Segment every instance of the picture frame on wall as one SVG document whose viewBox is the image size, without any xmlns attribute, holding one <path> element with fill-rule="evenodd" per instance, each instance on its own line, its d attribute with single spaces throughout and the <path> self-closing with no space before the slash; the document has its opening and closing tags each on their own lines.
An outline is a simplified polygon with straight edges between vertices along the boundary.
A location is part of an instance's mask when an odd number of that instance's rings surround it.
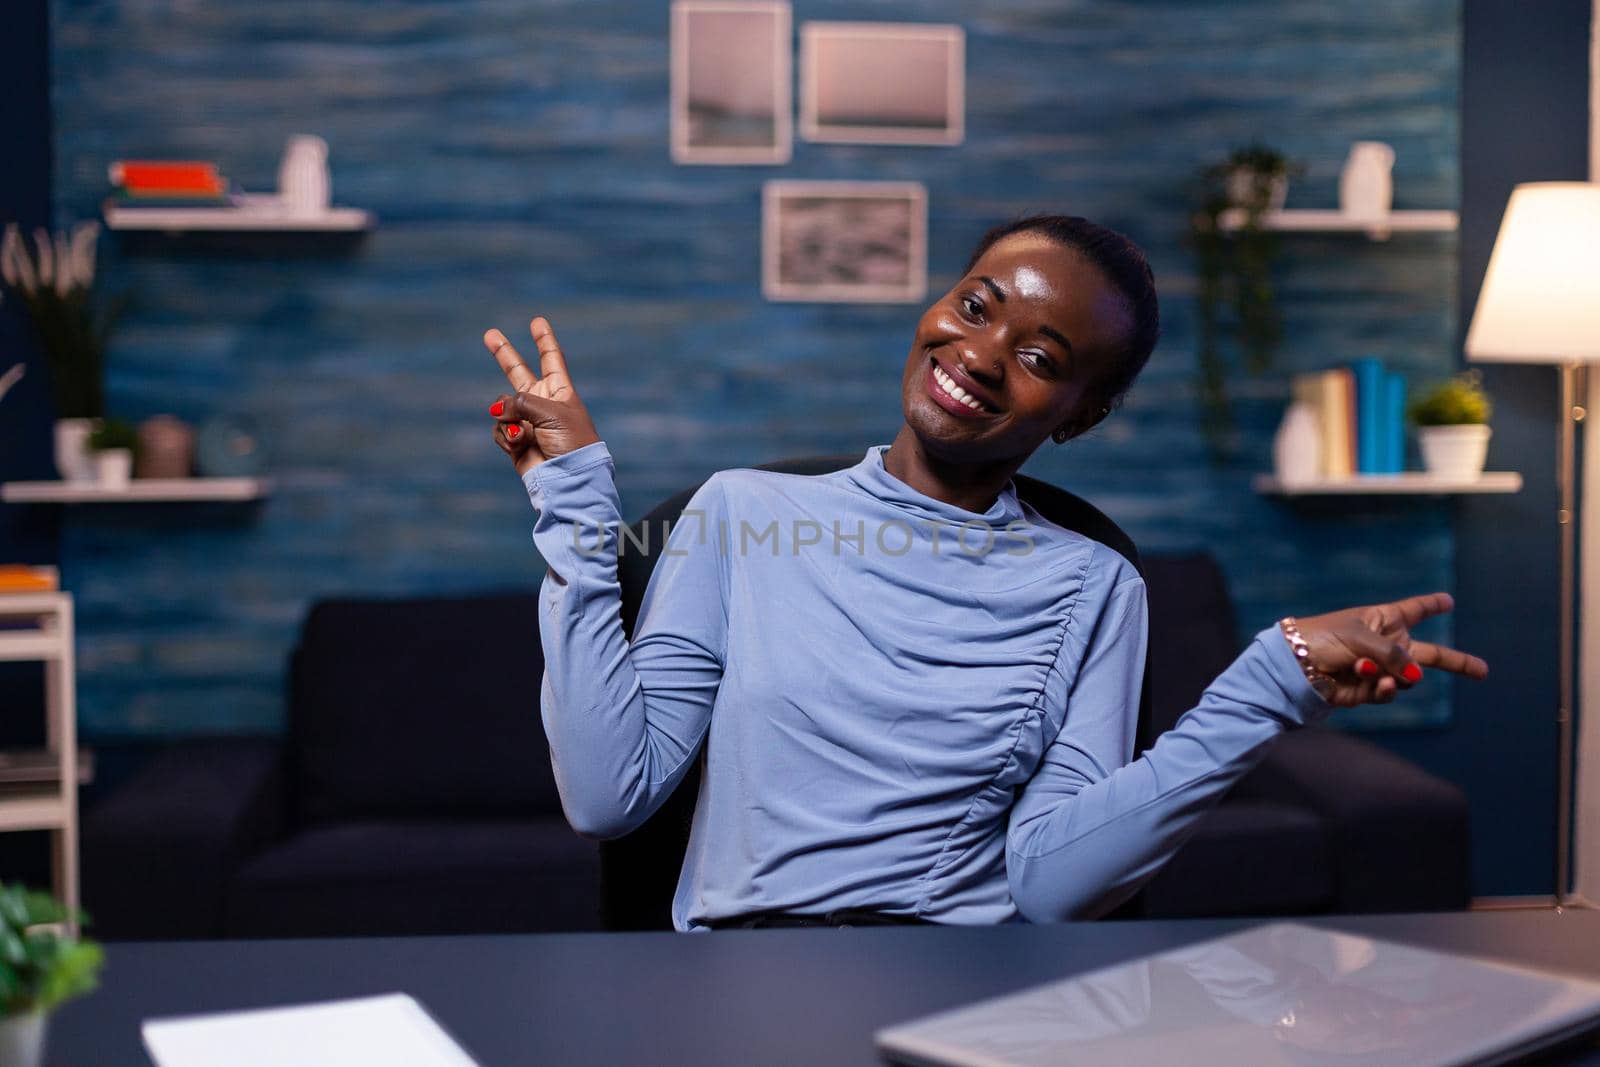
<svg viewBox="0 0 1600 1067">
<path fill-rule="evenodd" d="M 671 7 L 671 136 L 671 156 L 679 164 L 781 164 L 789 161 L 792 151 L 792 109 L 791 10 L 788 2 L 725 2 L 721 0 L 675 0 Z"/>
<path fill-rule="evenodd" d="M 964 139 L 965 35 L 960 25 L 856 22 L 807 22 L 802 25 L 800 41 L 801 92 L 800 133 L 805 140 L 822 142 L 952 146 Z"/>
<path fill-rule="evenodd" d="M 927 191 L 923 183 L 894 181 L 820 181 L 774 180 L 763 184 L 763 294 L 772 301 L 898 303 L 922 301 L 927 289 Z"/>
</svg>

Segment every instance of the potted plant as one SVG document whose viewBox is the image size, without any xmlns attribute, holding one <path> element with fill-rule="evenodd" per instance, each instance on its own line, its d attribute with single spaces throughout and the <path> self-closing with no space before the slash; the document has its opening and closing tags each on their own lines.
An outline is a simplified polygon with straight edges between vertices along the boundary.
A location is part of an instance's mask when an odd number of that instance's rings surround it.
<svg viewBox="0 0 1600 1067">
<path fill-rule="evenodd" d="M 1214 462 L 1223 460 L 1233 423 L 1226 385 L 1230 367 L 1222 352 L 1225 327 L 1233 328 L 1247 371 L 1258 374 L 1269 367 L 1283 331 L 1272 280 L 1278 245 L 1275 234 L 1261 225 L 1264 215 L 1283 207 L 1290 178 L 1304 174 L 1304 166 L 1267 146 L 1257 143 L 1234 149 L 1224 161 L 1204 167 L 1199 174 L 1199 203 L 1190 218 L 1189 243 L 1197 258 L 1198 391 L 1201 403 L 1202 428 Z M 1224 230 L 1223 215 L 1238 211 L 1237 225 Z M 1225 323 L 1224 312 L 1232 312 L 1231 321 Z"/>
<path fill-rule="evenodd" d="M 68 911 L 50 895 L 0 883 L 0 1063 L 12 1067 L 37 1067 L 43 1060 L 47 1014 L 65 1001 L 94 989 L 103 961 L 103 951 L 97 943 L 65 933 Z"/>
<path fill-rule="evenodd" d="M 1487 424 L 1492 412 L 1492 402 L 1481 386 L 1481 372 L 1470 369 L 1436 385 L 1419 397 L 1408 409 L 1408 415 L 1418 429 L 1418 440 L 1426 469 L 1437 477 L 1454 481 L 1472 481 L 1480 476 L 1484 468 L 1491 431 Z"/>
<path fill-rule="evenodd" d="M 95 459 L 96 481 L 107 488 L 124 488 L 130 478 L 138 445 L 138 433 L 134 425 L 127 421 L 113 418 L 104 420 L 89 435 L 86 446 Z"/>
<path fill-rule="evenodd" d="M 75 481 L 94 480 L 94 471 L 86 450 L 86 439 L 103 413 L 103 361 L 107 338 L 121 306 L 121 299 L 102 306 L 94 297 L 95 261 L 99 224 L 89 221 L 53 235 L 41 228 L 35 231 L 32 250 L 15 223 L 8 224 L 0 241 L 0 273 L 5 295 L 19 301 L 35 328 L 51 370 L 52 384 L 56 403 L 55 460 L 62 478 Z"/>
</svg>

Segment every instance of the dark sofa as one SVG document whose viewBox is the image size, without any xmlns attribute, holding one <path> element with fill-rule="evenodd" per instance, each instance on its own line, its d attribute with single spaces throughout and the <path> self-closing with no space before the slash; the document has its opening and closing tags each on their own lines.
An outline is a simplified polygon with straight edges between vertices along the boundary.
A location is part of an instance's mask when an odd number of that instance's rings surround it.
<svg viewBox="0 0 1600 1067">
<path fill-rule="evenodd" d="M 83 817 L 84 899 L 99 935 L 109 939 L 407 934 L 598 929 L 600 925 L 599 848 L 571 831 L 562 817 L 537 712 L 542 665 L 534 594 L 391 600 L 328 600 L 311 609 L 289 664 L 287 733 L 282 739 L 215 739 L 177 743 L 163 750 Z M 1468 903 L 1466 800 L 1457 789 L 1365 740 L 1319 726 L 1288 734 L 1200 825 L 1191 841 L 1119 916 L 1254 915 L 1447 909 Z M 1158 729 L 1169 726 L 1237 652 L 1233 614 L 1221 573 L 1206 555 L 1143 559 L 1151 604 L 1151 702 Z"/>
</svg>

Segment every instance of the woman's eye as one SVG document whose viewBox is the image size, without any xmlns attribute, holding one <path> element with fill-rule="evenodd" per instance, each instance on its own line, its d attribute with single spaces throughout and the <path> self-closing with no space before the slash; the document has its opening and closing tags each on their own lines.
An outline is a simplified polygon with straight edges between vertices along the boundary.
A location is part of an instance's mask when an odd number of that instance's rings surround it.
<svg viewBox="0 0 1600 1067">
<path fill-rule="evenodd" d="M 1030 365 L 1041 371 L 1050 372 L 1054 370 L 1054 361 L 1044 353 L 1029 350 L 1021 353 Z"/>
<path fill-rule="evenodd" d="M 981 303 L 972 296 L 962 297 L 961 305 L 971 318 L 977 318 L 981 313 L 983 309 Z"/>
</svg>

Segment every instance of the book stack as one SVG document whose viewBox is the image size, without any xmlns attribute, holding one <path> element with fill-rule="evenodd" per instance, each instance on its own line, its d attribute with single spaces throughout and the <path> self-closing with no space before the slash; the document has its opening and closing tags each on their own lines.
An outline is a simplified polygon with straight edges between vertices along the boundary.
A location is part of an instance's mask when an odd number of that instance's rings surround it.
<svg viewBox="0 0 1600 1067">
<path fill-rule="evenodd" d="M 2 564 L 0 568 L 0 594 L 56 591 L 59 587 L 59 571 L 54 565 Z"/>
<path fill-rule="evenodd" d="M 1296 376 L 1292 384 L 1293 402 L 1308 406 L 1316 416 L 1321 434 L 1322 477 L 1336 479 L 1361 474 L 1397 474 L 1403 472 L 1405 457 L 1404 414 L 1406 402 L 1406 382 L 1402 375 L 1388 370 L 1375 357 L 1364 357 L 1342 367 Z"/>
<path fill-rule="evenodd" d="M 109 166 L 109 176 L 114 189 L 114 202 L 124 207 L 225 207 L 231 205 L 227 180 L 221 176 L 215 164 L 201 161 L 171 161 L 117 160 Z"/>
</svg>

